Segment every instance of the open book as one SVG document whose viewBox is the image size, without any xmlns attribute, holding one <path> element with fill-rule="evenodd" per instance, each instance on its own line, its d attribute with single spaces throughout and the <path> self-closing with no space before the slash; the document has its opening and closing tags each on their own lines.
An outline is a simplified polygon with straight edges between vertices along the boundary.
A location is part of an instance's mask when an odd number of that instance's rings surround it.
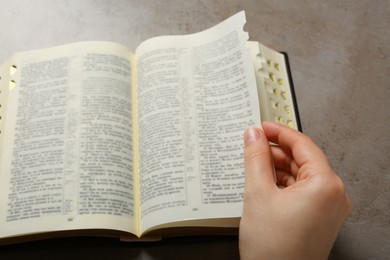
<svg viewBox="0 0 390 260">
<path fill-rule="evenodd" d="M 0 67 L 0 244 L 50 237 L 70 235 L 100 235 L 117 236 L 123 239 L 153 239 L 157 237 L 199 234 L 220 234 L 237 233 L 242 207 L 244 180 L 243 153 L 243 132 L 247 126 L 259 125 L 261 118 L 280 122 L 299 129 L 299 121 L 285 56 L 256 42 L 247 42 L 248 34 L 244 32 L 245 14 L 240 12 L 218 25 L 199 33 L 181 36 L 165 36 L 149 39 L 140 44 L 134 53 L 120 44 L 105 42 L 81 42 L 47 49 L 17 53 Z"/>
</svg>

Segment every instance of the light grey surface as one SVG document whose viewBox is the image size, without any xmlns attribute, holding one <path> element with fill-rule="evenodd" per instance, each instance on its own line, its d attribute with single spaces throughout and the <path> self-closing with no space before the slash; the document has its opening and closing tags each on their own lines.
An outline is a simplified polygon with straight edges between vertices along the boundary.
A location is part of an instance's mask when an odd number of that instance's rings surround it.
<svg viewBox="0 0 390 260">
<path fill-rule="evenodd" d="M 353 210 L 342 229 L 331 255 L 330 259 L 388 259 L 390 252 L 390 85 L 390 5 L 389 0 L 367 1 L 362 0 L 298 1 L 271 1 L 233 1 L 200 1 L 152 1 L 148 0 L 130 1 L 67 1 L 59 0 L 25 1 L 0 1 L 0 64 L 17 51 L 48 47 L 71 42 L 87 40 L 107 40 L 121 43 L 134 50 L 142 40 L 159 35 L 192 33 L 208 28 L 240 10 L 246 10 L 248 23 L 245 27 L 253 40 L 257 40 L 273 48 L 285 51 L 289 54 L 303 128 L 304 132 L 313 138 L 326 152 L 334 168 L 344 181 L 353 202 Z M 162 259 L 178 255 L 174 252 L 190 253 L 190 259 L 198 254 L 202 256 L 218 256 L 218 252 L 225 251 L 224 258 L 237 258 L 237 248 L 236 239 L 218 242 L 212 241 L 208 244 L 182 243 L 164 246 L 160 245 L 146 246 L 142 244 L 123 246 L 117 251 L 111 242 L 106 248 L 118 259 L 137 255 L 145 260 L 151 256 Z M 0 250 L 9 257 L 17 257 L 24 249 L 24 256 L 30 254 L 36 256 L 48 254 L 44 242 L 35 246 L 10 247 Z M 73 248 L 66 253 L 78 255 L 81 249 Z M 104 255 L 104 246 L 98 250 Z"/>
</svg>

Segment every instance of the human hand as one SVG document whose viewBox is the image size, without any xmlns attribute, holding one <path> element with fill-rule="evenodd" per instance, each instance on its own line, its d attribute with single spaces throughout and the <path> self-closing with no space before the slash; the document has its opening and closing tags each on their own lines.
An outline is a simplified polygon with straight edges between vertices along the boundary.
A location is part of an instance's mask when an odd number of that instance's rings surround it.
<svg viewBox="0 0 390 260">
<path fill-rule="evenodd" d="M 242 259 L 326 259 L 337 236 L 340 228 L 351 208 L 351 202 L 340 179 L 333 171 L 326 157 L 319 147 L 313 143 L 311 139 L 299 132 L 278 124 L 269 122 L 262 123 L 263 131 L 256 128 L 247 129 L 244 136 L 245 148 L 245 185 L 243 214 L 240 225 L 239 238 L 240 255 Z M 268 140 L 279 146 L 270 146 Z"/>
</svg>

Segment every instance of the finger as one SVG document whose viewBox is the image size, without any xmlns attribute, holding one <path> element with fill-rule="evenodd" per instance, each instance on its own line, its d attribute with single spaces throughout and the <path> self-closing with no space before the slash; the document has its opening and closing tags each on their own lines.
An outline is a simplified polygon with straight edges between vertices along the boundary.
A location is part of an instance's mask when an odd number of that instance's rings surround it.
<svg viewBox="0 0 390 260">
<path fill-rule="evenodd" d="M 276 169 L 277 185 L 280 186 L 287 187 L 292 185 L 296 182 L 296 178 L 288 172 L 283 170 Z"/>
<path fill-rule="evenodd" d="M 275 176 L 272 160 L 270 147 L 267 139 L 263 131 L 257 128 L 248 128 L 244 134 L 244 145 L 245 143 L 244 152 L 245 174 L 245 193 L 250 192 L 262 190 L 266 189 L 271 186 L 275 186 L 276 181 Z"/>
<path fill-rule="evenodd" d="M 273 145 L 271 147 L 271 152 L 275 168 L 289 172 L 295 178 L 297 177 L 298 171 L 299 169 L 297 165 L 290 155 L 283 151 L 279 146 Z"/>
<path fill-rule="evenodd" d="M 262 124 L 264 132 L 269 140 L 279 145 L 285 153 L 289 154 L 296 163 L 299 168 L 307 162 L 327 162 L 327 158 L 322 151 L 310 138 L 303 134 L 286 126 L 281 125 L 273 122 L 263 122 Z"/>
</svg>

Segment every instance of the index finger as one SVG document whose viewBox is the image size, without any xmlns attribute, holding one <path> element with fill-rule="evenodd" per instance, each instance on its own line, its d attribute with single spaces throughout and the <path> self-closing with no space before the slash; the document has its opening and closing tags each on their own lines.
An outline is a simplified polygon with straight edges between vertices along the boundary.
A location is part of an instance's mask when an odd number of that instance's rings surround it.
<svg viewBox="0 0 390 260">
<path fill-rule="evenodd" d="M 275 143 L 279 145 L 283 151 L 290 155 L 296 163 L 299 168 L 306 163 L 311 162 L 317 162 L 315 163 L 325 162 L 328 164 L 327 158 L 320 148 L 307 136 L 300 132 L 283 125 L 272 122 L 263 122 L 262 126 L 267 137 L 270 141 Z"/>
</svg>

